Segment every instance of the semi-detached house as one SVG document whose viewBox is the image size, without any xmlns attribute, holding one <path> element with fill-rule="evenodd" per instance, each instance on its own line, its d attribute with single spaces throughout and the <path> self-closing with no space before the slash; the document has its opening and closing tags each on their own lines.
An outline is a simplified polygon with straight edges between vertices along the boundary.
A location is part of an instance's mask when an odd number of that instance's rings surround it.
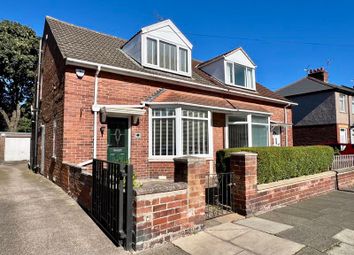
<svg viewBox="0 0 354 255">
<path fill-rule="evenodd" d="M 59 175 L 62 162 L 79 165 L 83 165 L 94 158 L 131 163 L 138 178 L 173 178 L 173 158 L 188 155 L 203 157 L 210 162 L 208 171 L 214 171 L 216 151 L 229 147 L 266 146 L 292 146 L 292 102 L 273 92 L 256 82 L 256 65 L 241 47 L 204 62 L 193 60 L 193 45 L 169 19 L 144 27 L 129 40 L 125 40 L 66 23 L 47 16 L 45 23 L 41 49 L 41 66 L 40 70 L 37 156 L 36 163 L 42 174 L 54 179 Z"/>
</svg>

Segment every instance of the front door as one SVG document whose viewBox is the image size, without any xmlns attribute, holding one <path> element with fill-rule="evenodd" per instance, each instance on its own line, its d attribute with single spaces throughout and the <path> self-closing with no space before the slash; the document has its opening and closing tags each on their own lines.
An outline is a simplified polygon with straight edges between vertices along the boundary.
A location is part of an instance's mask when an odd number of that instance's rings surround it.
<svg viewBox="0 0 354 255">
<path fill-rule="evenodd" d="M 128 152 L 129 148 L 128 143 L 128 129 L 129 127 L 128 122 L 128 118 L 107 118 L 108 130 L 107 134 L 108 138 L 108 143 L 107 157 L 108 161 L 115 162 L 128 163 L 128 157 L 129 159 Z"/>
<path fill-rule="evenodd" d="M 281 127 L 277 126 L 275 127 L 274 127 L 272 136 L 273 138 L 273 146 L 281 146 L 281 137 L 280 132 L 281 134 L 280 128 Z"/>
</svg>

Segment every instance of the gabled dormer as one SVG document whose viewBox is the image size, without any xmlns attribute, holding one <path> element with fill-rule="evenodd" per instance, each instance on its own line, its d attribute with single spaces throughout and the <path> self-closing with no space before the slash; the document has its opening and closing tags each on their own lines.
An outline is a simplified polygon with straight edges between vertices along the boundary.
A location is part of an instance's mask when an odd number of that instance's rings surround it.
<svg viewBox="0 0 354 255">
<path fill-rule="evenodd" d="M 192 45 L 189 41 L 173 23 L 171 20 L 165 20 L 143 28 L 123 46 L 122 50 L 131 57 L 141 64 L 142 66 L 155 69 L 186 76 L 191 76 Z"/>
<path fill-rule="evenodd" d="M 199 65 L 199 68 L 213 77 L 225 84 L 231 86 L 252 90 L 256 90 L 255 74 L 255 70 L 256 66 L 254 63 L 242 48 L 238 48 L 225 54 L 218 56 Z"/>
</svg>

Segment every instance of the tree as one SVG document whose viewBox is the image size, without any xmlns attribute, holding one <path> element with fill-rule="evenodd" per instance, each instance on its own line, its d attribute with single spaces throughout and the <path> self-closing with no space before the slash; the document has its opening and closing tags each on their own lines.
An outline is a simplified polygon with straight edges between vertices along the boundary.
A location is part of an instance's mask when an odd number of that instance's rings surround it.
<svg viewBox="0 0 354 255">
<path fill-rule="evenodd" d="M 13 132 L 18 131 L 20 120 L 26 127 L 29 120 L 26 120 L 33 97 L 38 59 L 38 49 L 39 39 L 34 31 L 30 28 L 19 23 L 5 20 L 0 23 L 0 98 L 0 113 L 6 125 L 8 131 Z"/>
</svg>

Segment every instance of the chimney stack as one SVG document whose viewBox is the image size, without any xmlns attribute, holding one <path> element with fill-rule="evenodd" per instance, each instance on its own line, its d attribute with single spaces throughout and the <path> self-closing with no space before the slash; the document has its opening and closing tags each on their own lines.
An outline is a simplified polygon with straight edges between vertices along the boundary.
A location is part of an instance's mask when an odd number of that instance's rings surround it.
<svg viewBox="0 0 354 255">
<path fill-rule="evenodd" d="M 308 77 L 311 77 L 327 83 L 328 81 L 328 73 L 322 66 L 321 68 L 313 69 L 309 70 Z"/>
</svg>

